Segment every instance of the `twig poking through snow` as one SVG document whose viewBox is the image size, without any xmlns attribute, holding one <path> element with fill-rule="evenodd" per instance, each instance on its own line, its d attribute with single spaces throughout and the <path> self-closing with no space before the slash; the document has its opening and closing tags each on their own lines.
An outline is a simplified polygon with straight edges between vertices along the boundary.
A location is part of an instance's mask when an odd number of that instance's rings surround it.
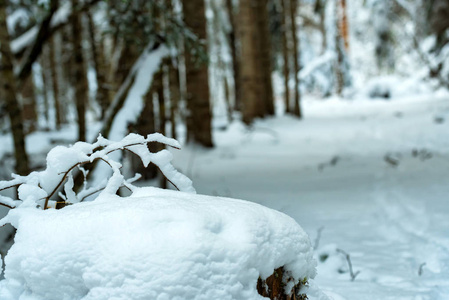
<svg viewBox="0 0 449 300">
<path fill-rule="evenodd" d="M 351 261 L 350 256 L 348 253 L 340 249 L 336 249 L 336 251 L 342 253 L 345 257 L 347 261 L 349 269 L 351 280 L 352 281 L 354 281 L 356 277 L 360 272 L 361 271 L 358 271 L 354 273 L 353 270 Z"/>
<path fill-rule="evenodd" d="M 400 156 L 399 154 L 391 153 L 387 153 L 384 157 L 384 161 L 389 164 L 389 165 L 393 167 L 397 167 L 399 165 L 400 161 Z"/>
<path fill-rule="evenodd" d="M 156 133 L 145 137 L 135 134 L 130 134 L 118 142 L 107 140 L 100 135 L 94 144 L 79 142 L 70 147 L 57 146 L 50 151 L 47 156 L 47 168 L 40 172 L 33 172 L 26 176 L 13 175 L 13 179 L 8 181 L 0 181 L 0 191 L 9 188 L 18 187 L 18 200 L 0 195 L 0 205 L 5 206 L 11 209 L 16 208 L 26 203 L 25 207 L 36 206 L 44 210 L 53 206 L 55 200 L 52 196 L 57 195 L 67 204 L 79 203 L 92 194 L 100 191 L 104 194 L 115 194 L 120 187 L 125 187 L 132 191 L 133 189 L 132 182 L 141 177 L 139 176 L 129 179 L 125 179 L 120 170 L 122 165 L 107 156 L 114 151 L 125 150 L 130 151 L 139 157 L 146 168 L 150 162 L 157 166 L 165 177 L 180 191 L 195 193 L 191 180 L 179 172 L 171 165 L 172 155 L 169 151 L 165 149 L 155 153 L 149 152 L 148 143 L 157 142 L 176 148 L 181 147 L 177 141 Z M 97 160 L 103 160 L 113 171 L 112 176 L 99 185 L 88 187 L 86 181 L 87 172 L 81 167 Z M 85 178 L 83 188 L 80 192 L 75 191 L 72 171 L 76 168 L 80 168 Z M 60 188 L 64 188 L 64 194 L 59 192 Z"/>
<path fill-rule="evenodd" d="M 321 234 L 324 228 L 324 226 L 320 227 L 317 231 L 317 235 L 314 242 L 314 250 L 318 249 L 319 243 L 321 238 Z"/>
<path fill-rule="evenodd" d="M 418 275 L 421 276 L 423 272 L 423 269 L 426 264 L 425 262 L 423 263 L 421 263 L 418 270 Z"/>
</svg>

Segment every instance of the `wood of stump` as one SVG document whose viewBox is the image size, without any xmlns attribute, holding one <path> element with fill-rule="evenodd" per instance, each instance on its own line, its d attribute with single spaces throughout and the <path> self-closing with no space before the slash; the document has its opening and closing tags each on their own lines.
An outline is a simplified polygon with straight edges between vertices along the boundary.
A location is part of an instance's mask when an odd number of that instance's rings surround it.
<svg viewBox="0 0 449 300">
<path fill-rule="evenodd" d="M 276 269 L 273 274 L 263 281 L 259 276 L 257 284 L 257 288 L 258 292 L 261 296 L 266 297 L 273 300 L 304 300 L 308 299 L 306 294 L 301 294 L 300 291 L 301 287 L 306 284 L 305 280 L 299 282 L 294 285 L 291 291 L 285 291 L 286 282 L 287 283 L 293 280 L 285 271 L 283 267 L 279 267 L 281 268 Z"/>
</svg>

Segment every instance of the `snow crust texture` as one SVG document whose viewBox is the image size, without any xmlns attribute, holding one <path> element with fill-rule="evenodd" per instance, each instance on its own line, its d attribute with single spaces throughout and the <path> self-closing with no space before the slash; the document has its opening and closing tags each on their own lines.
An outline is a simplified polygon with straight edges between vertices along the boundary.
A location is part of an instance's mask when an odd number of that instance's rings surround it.
<svg viewBox="0 0 449 300">
<path fill-rule="evenodd" d="M 9 217 L 13 225 L 18 229 L 14 244 L 6 257 L 5 280 L 0 282 L 0 300 L 140 300 L 187 299 L 191 300 L 214 299 L 239 299 L 244 300 L 265 299 L 257 294 L 256 285 L 258 277 L 266 278 L 278 267 L 283 266 L 296 280 L 315 277 L 315 263 L 308 236 L 293 219 L 277 211 L 247 201 L 190 194 L 147 187 L 138 189 L 128 198 L 109 195 L 100 196 L 96 201 L 76 204 L 60 210 L 38 210 L 30 208 L 10 211 Z"/>
</svg>

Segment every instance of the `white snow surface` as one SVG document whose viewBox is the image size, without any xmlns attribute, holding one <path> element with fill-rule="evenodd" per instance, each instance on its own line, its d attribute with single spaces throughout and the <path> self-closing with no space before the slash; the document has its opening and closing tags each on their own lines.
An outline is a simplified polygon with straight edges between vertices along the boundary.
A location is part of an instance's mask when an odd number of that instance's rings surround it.
<svg viewBox="0 0 449 300">
<path fill-rule="evenodd" d="M 113 195 L 100 196 L 96 201 L 76 204 L 60 210 L 38 210 L 31 208 L 11 211 L 8 218 L 17 229 L 15 243 L 6 256 L 5 280 L 0 282 L 0 300 L 52 300 L 187 299 L 191 300 L 210 299 L 265 299 L 257 294 L 256 285 L 258 277 L 267 278 L 277 267 L 284 266 L 296 280 L 315 277 L 315 261 L 308 236 L 294 220 L 283 213 L 246 201 L 178 192 L 147 187 L 138 189 L 129 197 L 124 198 Z"/>
</svg>

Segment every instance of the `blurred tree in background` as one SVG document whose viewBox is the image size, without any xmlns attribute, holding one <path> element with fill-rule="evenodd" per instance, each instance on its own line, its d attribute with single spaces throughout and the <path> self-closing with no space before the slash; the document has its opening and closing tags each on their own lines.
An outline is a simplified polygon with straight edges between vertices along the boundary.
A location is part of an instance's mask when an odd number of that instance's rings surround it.
<svg viewBox="0 0 449 300">
<path fill-rule="evenodd" d="M 423 67 L 428 70 L 426 78 L 436 80 L 439 86 L 449 86 L 448 40 L 449 4 L 447 0 L 372 0 L 356 1 L 334 0 L 185 0 L 107 0 L 48 0 L 39 2 L 28 0 L 0 0 L 1 51 L 0 126 L 2 133 L 13 136 L 15 171 L 21 174 L 40 165 L 33 160 L 29 162 L 25 144 L 26 136 L 35 131 L 56 131 L 75 125 L 77 129 L 77 140 L 86 140 L 100 132 L 108 138 L 120 113 L 130 103 L 125 100 L 132 98 L 136 107 L 142 107 L 120 130 L 146 134 L 157 131 L 184 141 L 208 147 L 213 147 L 213 128 L 223 123 L 219 116 L 225 116 L 226 123 L 240 117 L 249 126 L 256 119 L 284 112 L 302 118 L 301 100 L 306 95 L 351 97 L 357 87 L 354 78 L 361 81 L 377 75 L 411 73 L 404 66 L 413 61 L 413 68 Z M 143 61 L 146 55 L 154 55 L 162 48 L 167 49 L 162 57 L 154 57 L 155 70 L 148 72 L 144 85 L 137 78 L 144 67 Z M 144 176 L 151 179 L 157 172 L 153 170 Z M 131 163 L 132 169 L 139 169 L 138 165 Z"/>
</svg>

